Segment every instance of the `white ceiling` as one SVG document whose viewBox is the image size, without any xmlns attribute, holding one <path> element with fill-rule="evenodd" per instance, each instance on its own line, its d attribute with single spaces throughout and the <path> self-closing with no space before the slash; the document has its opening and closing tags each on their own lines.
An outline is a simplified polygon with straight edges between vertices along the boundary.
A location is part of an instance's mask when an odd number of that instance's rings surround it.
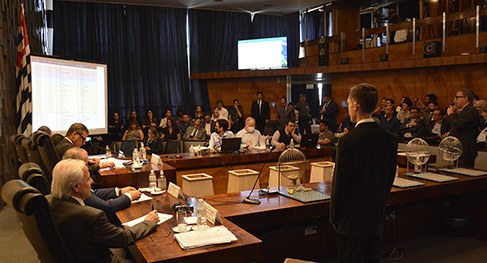
<svg viewBox="0 0 487 263">
<path fill-rule="evenodd" d="M 88 2 L 110 3 L 121 4 L 147 5 L 154 6 L 173 7 L 193 9 L 200 9 L 224 11 L 244 12 L 253 13 L 261 13 L 279 15 L 287 14 L 302 10 L 309 9 L 334 1 L 332 0 L 65 0 L 65 1 Z"/>
</svg>

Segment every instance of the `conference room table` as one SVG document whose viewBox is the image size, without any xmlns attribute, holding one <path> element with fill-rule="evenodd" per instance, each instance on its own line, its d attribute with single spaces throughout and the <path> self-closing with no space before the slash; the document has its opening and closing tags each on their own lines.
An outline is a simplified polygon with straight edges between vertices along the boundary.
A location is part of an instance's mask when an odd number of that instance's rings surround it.
<svg viewBox="0 0 487 263">
<path fill-rule="evenodd" d="M 269 166 L 275 166 L 283 150 L 275 149 L 273 151 L 267 150 L 254 150 L 238 153 L 209 153 L 198 156 L 192 156 L 188 153 L 172 154 L 168 154 L 160 155 L 163 164 L 158 165 L 150 164 L 144 164 L 142 168 L 138 169 L 131 169 L 130 167 L 111 169 L 105 169 L 100 171 L 101 176 L 100 183 L 102 187 L 117 187 L 129 185 L 136 187 L 148 187 L 148 177 L 150 170 L 154 170 L 157 174 L 163 168 L 167 180 L 176 184 L 182 187 L 182 176 L 187 174 L 204 173 L 213 176 L 214 194 L 227 193 L 228 175 L 228 170 L 247 169 L 252 169 L 258 171 L 262 170 L 262 174 L 259 181 L 261 187 L 266 187 L 268 183 L 269 173 Z M 325 161 L 331 160 L 334 155 L 335 147 L 322 147 L 320 148 L 297 148 L 305 154 L 308 162 Z M 310 167 L 309 165 L 302 180 L 309 181 Z"/>
<path fill-rule="evenodd" d="M 224 246 L 192 250 L 191 253 L 196 253 L 201 257 L 206 254 L 208 262 L 221 260 L 212 254 L 214 249 L 218 249 L 221 257 L 227 254 L 234 254 L 239 261 L 282 262 L 285 258 L 290 257 L 320 262 L 336 254 L 335 233 L 332 227 L 328 222 L 329 200 L 305 203 L 277 194 L 259 196 L 258 191 L 254 191 L 251 197 L 258 198 L 261 202 L 258 206 L 241 202 L 249 195 L 249 191 L 220 194 L 204 197 L 205 201 L 217 209 L 224 219 L 229 228 L 236 227 L 232 232 L 242 233 L 242 243 L 252 239 L 249 253 L 255 253 L 251 261 L 248 254 L 239 259 L 232 251 L 230 246 L 228 252 Z M 403 188 L 392 187 L 386 206 L 386 218 L 384 226 L 384 246 L 392 245 L 397 241 L 434 233 L 444 233 L 449 219 L 463 218 L 469 223 L 452 230 L 463 230 L 464 234 L 483 239 L 487 238 L 487 176 L 472 177 L 455 174 L 448 174 L 458 178 L 458 180 L 441 183 L 417 179 L 412 179 L 425 184 L 422 186 Z M 165 229 L 136 242 L 136 248 L 134 252 L 141 261 L 154 262 L 160 259 L 169 260 L 189 252 L 183 250 L 178 246 L 171 245 L 159 250 L 149 248 L 156 239 L 161 242 L 171 240 L 169 228 L 162 225 L 157 228 Z M 149 212 L 150 201 L 143 204 L 138 204 L 117 213 L 123 223 Z M 331 182 L 322 182 L 318 183 L 308 183 L 304 185 L 325 194 L 331 193 Z M 174 201 L 166 193 L 154 199 L 163 204 Z M 406 169 L 400 168 L 400 177 L 411 178 L 404 175 Z"/>
</svg>

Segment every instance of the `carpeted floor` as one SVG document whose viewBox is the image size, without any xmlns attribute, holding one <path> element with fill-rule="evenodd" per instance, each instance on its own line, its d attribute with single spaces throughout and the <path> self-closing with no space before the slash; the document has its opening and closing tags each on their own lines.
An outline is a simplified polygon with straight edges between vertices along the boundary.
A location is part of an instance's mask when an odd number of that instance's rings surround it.
<svg viewBox="0 0 487 263">
<path fill-rule="evenodd" d="M 435 263 L 455 263 L 459 262 L 474 263 L 483 263 L 487 262 L 487 241 L 475 239 L 467 237 L 461 238 L 455 238 L 436 235 L 432 235 L 399 242 L 396 247 L 398 246 L 400 253 L 391 254 L 391 257 L 384 257 L 381 262 L 390 263 L 394 262 Z M 6 207 L 0 211 L 0 263 L 24 263 L 39 262 L 36 253 L 24 235 L 13 209 Z M 336 261 L 334 258 L 326 261 L 331 263 Z"/>
</svg>

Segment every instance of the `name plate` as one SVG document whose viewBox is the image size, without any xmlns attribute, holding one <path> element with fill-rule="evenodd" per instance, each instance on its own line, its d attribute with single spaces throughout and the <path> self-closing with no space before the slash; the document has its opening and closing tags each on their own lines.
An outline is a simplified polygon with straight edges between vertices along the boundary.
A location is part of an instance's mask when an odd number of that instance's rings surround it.
<svg viewBox="0 0 487 263">
<path fill-rule="evenodd" d="M 181 188 L 175 184 L 171 182 L 169 182 L 169 184 L 167 192 L 172 196 L 175 198 L 178 198 L 180 194 L 181 190 Z"/>
<path fill-rule="evenodd" d="M 206 217 L 209 222 L 215 226 L 217 225 L 216 222 L 218 222 L 221 224 L 222 224 L 222 220 L 220 215 L 217 209 L 212 206 L 206 202 L 205 201 L 206 207 Z"/>
<path fill-rule="evenodd" d="M 160 156 L 159 156 L 156 154 L 152 154 L 151 157 L 151 164 L 157 165 L 162 164 L 162 162 Z"/>
</svg>

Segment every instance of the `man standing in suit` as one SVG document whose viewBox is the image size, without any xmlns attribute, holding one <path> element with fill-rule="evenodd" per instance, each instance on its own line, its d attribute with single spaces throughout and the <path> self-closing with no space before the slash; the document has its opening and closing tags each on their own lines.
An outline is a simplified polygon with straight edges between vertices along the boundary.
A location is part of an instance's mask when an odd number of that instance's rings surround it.
<svg viewBox="0 0 487 263">
<path fill-rule="evenodd" d="M 266 122 L 269 121 L 270 117 L 270 111 L 269 104 L 267 101 L 263 100 L 263 95 L 260 91 L 256 93 L 257 98 L 256 100 L 252 102 L 251 109 L 251 117 L 255 118 L 256 124 L 256 128 L 262 133 L 260 134 L 264 134 L 264 130 Z"/>
<path fill-rule="evenodd" d="M 67 159 L 59 162 L 55 167 L 53 171 L 53 179 L 51 189 L 50 204 L 53 219 L 59 227 L 60 233 L 64 240 L 73 258 L 77 262 L 111 262 L 113 259 L 109 248 L 126 248 L 137 240 L 151 233 L 156 229 L 159 218 L 156 211 L 151 211 L 144 221 L 134 226 L 125 229 L 117 227 L 110 223 L 103 211 L 85 205 L 84 200 L 90 197 L 92 180 L 84 160 Z"/>
<path fill-rule="evenodd" d="M 295 120 L 295 117 L 294 106 L 287 103 L 286 97 L 282 97 L 280 101 L 280 105 L 278 106 L 277 119 L 279 122 L 278 129 L 280 129 L 284 128 L 288 121 L 291 120 Z"/>
<path fill-rule="evenodd" d="M 299 129 L 300 133 L 305 134 L 303 133 L 310 134 L 311 134 L 311 117 L 309 104 L 306 101 L 306 95 L 304 94 L 300 94 L 299 97 L 299 101 L 295 104 L 295 108 L 298 112 L 298 121 Z"/>
<path fill-rule="evenodd" d="M 352 122 L 356 122 L 355 128 L 341 138 L 338 143 L 335 168 L 332 185 L 330 216 L 330 222 L 336 230 L 337 238 L 338 262 L 379 262 L 380 256 L 380 239 L 384 217 L 385 203 L 395 177 L 397 153 L 397 139 L 390 133 L 380 128 L 371 116 L 377 103 L 378 97 L 377 89 L 371 84 L 362 83 L 354 86 L 350 90 L 348 101 L 348 110 Z"/>
<path fill-rule="evenodd" d="M 320 110 L 320 118 L 321 120 L 325 120 L 329 123 L 329 127 L 333 132 L 336 131 L 336 116 L 338 113 L 338 105 L 334 102 L 329 94 L 325 94 L 323 99 L 323 103 Z"/>
<path fill-rule="evenodd" d="M 449 135 L 457 138 L 461 141 L 463 148 L 462 154 L 458 160 L 459 166 L 473 168 L 477 154 L 477 148 L 476 141 L 479 131 L 478 127 L 479 125 L 479 115 L 477 109 L 472 105 L 473 97 L 473 93 L 466 88 L 456 92 L 455 101 L 454 99 L 455 105 L 448 106 L 446 120 L 451 124 L 451 129 Z"/>
</svg>

